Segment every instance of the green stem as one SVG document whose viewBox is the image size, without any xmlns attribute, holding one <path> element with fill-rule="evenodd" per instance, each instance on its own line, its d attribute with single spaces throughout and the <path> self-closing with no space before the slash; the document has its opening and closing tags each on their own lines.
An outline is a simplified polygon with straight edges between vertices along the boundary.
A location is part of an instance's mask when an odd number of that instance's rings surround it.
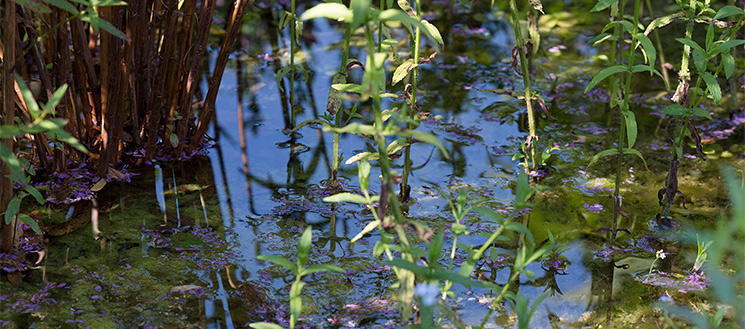
<svg viewBox="0 0 745 329">
<path fill-rule="evenodd" d="M 532 103 L 532 96 L 530 75 L 529 64 L 526 59 L 526 55 L 524 46 L 525 42 L 522 36 L 518 11 L 516 7 L 515 0 L 510 0 L 509 4 L 512 12 L 512 17 L 516 42 L 520 59 L 521 67 L 523 75 L 524 91 L 529 128 L 529 139 L 531 140 L 530 155 L 530 159 L 532 163 L 531 167 L 525 169 L 535 168 L 537 164 L 535 160 L 536 156 L 537 140 L 536 127 Z"/>
<path fill-rule="evenodd" d="M 633 36 L 638 32 L 638 27 L 640 4 L 640 0 L 635 0 L 634 7 L 634 17 L 633 22 L 634 26 L 632 33 L 631 44 L 629 48 L 627 67 L 628 71 L 626 77 L 624 97 L 624 104 L 621 108 L 620 115 L 621 126 L 619 130 L 617 167 L 616 173 L 614 195 L 613 206 L 614 204 L 613 226 L 611 234 L 613 242 L 617 237 L 618 221 L 620 214 L 620 207 L 616 206 L 619 202 L 620 195 L 621 175 L 623 165 L 624 149 L 624 145 L 626 141 L 627 127 L 623 112 L 625 107 L 626 111 L 630 111 L 630 99 L 632 76 L 631 70 L 634 64 L 635 51 L 637 39 Z"/>
<path fill-rule="evenodd" d="M 338 182 L 338 171 L 340 167 L 339 151 L 340 139 L 340 133 L 334 133 L 333 149 L 332 154 L 332 182 Z M 351 34 L 351 25 L 347 24 L 346 26 L 343 50 L 342 55 L 342 60 L 339 69 L 339 74 L 345 74 L 349 51 L 349 46 Z M 338 109 L 335 115 L 335 126 L 341 128 L 343 112 L 343 104 L 342 107 Z"/>
<path fill-rule="evenodd" d="M 408 146 L 405 148 L 404 155 L 404 165 L 403 174 L 400 192 L 400 196 L 402 200 L 405 196 L 411 165 L 411 147 L 413 138 L 408 136 L 407 141 Z M 412 83 L 411 104 L 409 110 L 409 118 L 415 118 L 416 112 L 418 76 L 418 66 L 415 66 L 412 71 Z M 414 42 L 412 46 L 412 52 L 414 59 L 414 63 L 419 63 L 420 43 L 420 38 L 421 32 L 419 26 L 415 30 Z M 421 3 L 417 1 L 417 19 L 421 21 Z M 407 125 L 408 130 L 414 129 L 413 125 L 410 121 Z"/>
<path fill-rule="evenodd" d="M 661 214 L 661 218 L 669 218 L 674 194 L 670 197 L 670 190 L 678 186 L 673 186 L 672 182 L 677 181 L 677 177 L 671 177 L 671 175 L 676 175 L 677 165 L 679 159 L 677 151 L 681 145 L 678 140 L 682 143 L 682 138 L 676 138 L 675 146 L 673 144 L 671 164 L 665 184 L 665 189 L 668 191 L 663 200 L 663 208 Z M 684 45 L 681 63 L 681 69 L 679 72 L 679 80 L 681 84 L 687 84 L 691 77 L 689 66 L 689 58 L 691 51 L 691 46 Z M 691 0 L 689 4 L 688 22 L 685 34 L 686 39 L 691 40 L 693 27 L 694 23 L 696 0 Z M 683 133 L 685 126 L 679 126 L 679 120 L 673 116 L 673 126 L 678 126 L 678 136 Z M 686 100 L 682 96 L 679 101 L 680 105 Z M 682 93 L 687 94 L 687 89 Z"/>
<path fill-rule="evenodd" d="M 492 304 L 489 308 L 486 315 L 480 324 L 479 329 L 483 328 L 489 318 L 491 314 L 498 304 L 502 299 L 504 295 L 510 287 L 510 284 L 515 281 L 521 272 L 515 271 L 510 277 L 508 281 L 503 287 Z"/>
<path fill-rule="evenodd" d="M 291 0 L 291 9 L 292 19 L 290 27 L 290 88 L 290 115 L 293 127 L 294 127 L 294 106 L 295 102 L 294 91 L 294 77 L 295 73 L 294 60 L 296 35 L 296 31 L 295 0 Z"/>
</svg>

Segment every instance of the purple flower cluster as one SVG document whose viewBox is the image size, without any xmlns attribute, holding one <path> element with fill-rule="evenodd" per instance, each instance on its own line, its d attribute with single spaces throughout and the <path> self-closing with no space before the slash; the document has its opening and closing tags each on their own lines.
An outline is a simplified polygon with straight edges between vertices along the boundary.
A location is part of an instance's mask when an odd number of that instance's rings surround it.
<svg viewBox="0 0 745 329">
<path fill-rule="evenodd" d="M 690 273 L 681 279 L 677 279 L 675 275 L 663 272 L 656 272 L 654 273 L 641 275 L 637 279 L 643 283 L 672 289 L 676 290 L 682 293 L 686 293 L 692 291 L 704 291 L 709 285 L 710 279 L 701 273 L 694 272 Z"/>
<path fill-rule="evenodd" d="M 204 244 L 216 249 L 225 247 L 226 241 L 218 237 L 211 227 L 187 226 L 179 228 L 167 228 L 160 230 L 153 230 L 143 227 L 142 231 L 152 239 L 151 246 L 160 249 L 167 249 L 179 252 L 179 257 L 193 262 L 198 268 L 212 271 L 216 271 L 221 269 L 230 263 L 227 259 L 233 259 L 240 258 L 240 254 L 235 252 L 218 251 L 213 253 L 205 253 L 203 249 L 198 246 L 191 246 L 187 248 L 173 246 L 174 238 L 175 234 L 191 234 Z"/>
<path fill-rule="evenodd" d="M 28 298 L 19 297 L 13 293 L 6 295 L 0 295 L 0 304 L 3 305 L 3 313 L 30 313 L 40 309 L 46 305 L 58 304 L 54 297 L 50 297 L 50 289 L 67 289 L 71 288 L 64 283 L 59 283 L 53 282 L 40 289 Z"/>
<path fill-rule="evenodd" d="M 47 181 L 38 182 L 33 185 L 43 191 L 45 186 L 49 191 L 46 200 L 56 204 L 70 204 L 78 201 L 90 199 L 93 195 L 91 188 L 99 179 L 94 169 L 88 168 L 86 163 L 81 163 L 74 167 L 77 164 L 71 161 L 67 163 L 67 172 L 63 173 L 53 173 Z M 138 174 L 130 173 L 124 168 L 120 170 L 121 176 L 117 175 L 113 177 L 107 174 L 106 178 L 107 182 L 123 180 L 129 182 L 133 176 Z"/>
</svg>

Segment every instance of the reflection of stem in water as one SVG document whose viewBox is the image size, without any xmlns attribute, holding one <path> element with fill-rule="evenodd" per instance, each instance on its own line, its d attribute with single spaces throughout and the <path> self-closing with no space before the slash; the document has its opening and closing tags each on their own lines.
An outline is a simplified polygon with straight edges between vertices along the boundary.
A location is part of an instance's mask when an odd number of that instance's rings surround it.
<svg viewBox="0 0 745 329">
<path fill-rule="evenodd" d="M 234 328 L 234 326 L 231 315 L 227 298 L 227 293 L 225 289 L 220 275 L 218 271 L 215 272 L 218 285 L 218 297 L 222 303 L 225 316 L 226 328 Z"/>
<path fill-rule="evenodd" d="M 163 215 L 164 221 L 164 225 L 167 225 L 167 220 L 165 199 L 164 192 L 164 186 L 162 174 L 162 170 L 159 164 L 154 166 L 155 176 L 155 190 L 156 198 L 160 207 L 161 212 Z"/>
<path fill-rule="evenodd" d="M 178 196 L 178 192 L 175 174 L 175 172 L 172 167 L 173 187 L 175 200 L 176 210 L 177 219 L 178 223 L 177 222 L 177 227 L 181 228 L 181 223 L 180 210 Z"/>
<path fill-rule="evenodd" d="M 94 240 L 97 240 L 100 235 L 99 225 L 99 219 L 98 221 L 99 215 L 97 198 L 94 196 L 91 200 L 92 207 L 91 212 L 91 217 L 92 231 Z M 163 211 L 165 217 L 165 212 L 163 209 Z"/>
<path fill-rule="evenodd" d="M 218 157 L 218 161 L 225 195 L 225 202 L 228 208 L 228 214 L 230 218 L 234 218 L 234 212 L 232 206 L 232 201 L 230 191 L 228 185 L 228 180 L 226 175 L 225 164 L 222 149 L 220 143 L 216 143 L 214 148 L 216 149 Z"/>
<path fill-rule="evenodd" d="M 288 109 L 288 101 L 286 93 L 284 93 L 285 87 L 284 78 L 278 81 L 278 91 L 280 97 L 285 126 L 285 129 L 291 129 L 294 127 L 294 123 L 291 117 L 291 109 Z M 269 34 L 269 40 L 271 44 L 272 50 L 275 54 L 279 52 L 278 40 L 282 38 L 281 33 L 277 33 L 278 27 L 276 26 L 271 14 L 262 16 L 266 17 L 267 30 Z M 276 74 L 282 69 L 281 60 L 277 60 L 273 62 L 274 64 L 274 74 Z"/>
<path fill-rule="evenodd" d="M 242 60 L 237 61 L 237 99 L 238 97 L 237 106 L 238 126 L 241 154 L 241 158 L 243 166 L 243 173 L 246 178 L 246 183 L 247 195 L 249 199 L 249 207 L 252 214 L 256 214 L 254 209 L 251 186 L 250 180 L 247 179 L 249 175 L 248 157 L 247 150 L 246 136 L 245 121 L 243 113 L 243 96 L 246 88 L 243 77 L 243 69 Z M 241 41 L 241 37 L 238 40 L 238 47 L 242 49 Z M 230 215 L 231 222 L 235 216 Z"/>
</svg>

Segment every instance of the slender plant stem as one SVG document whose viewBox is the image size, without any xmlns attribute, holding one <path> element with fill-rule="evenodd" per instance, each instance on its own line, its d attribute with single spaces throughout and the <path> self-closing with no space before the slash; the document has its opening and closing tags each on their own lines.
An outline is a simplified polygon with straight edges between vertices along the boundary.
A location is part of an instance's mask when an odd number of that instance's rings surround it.
<svg viewBox="0 0 745 329">
<path fill-rule="evenodd" d="M 294 67 L 295 60 L 294 56 L 295 52 L 296 31 L 295 0 L 292 0 L 291 5 L 291 14 L 292 14 L 290 26 L 290 86 L 289 85 L 290 93 L 290 113 L 291 121 L 294 128 L 294 115 L 295 117 L 294 108 L 295 102 L 294 87 L 295 65 Z"/>
<path fill-rule="evenodd" d="M 405 196 L 407 189 L 409 175 L 411 167 L 411 147 L 413 138 L 408 136 L 407 141 L 408 146 L 405 148 L 404 155 L 404 166 L 400 194 L 402 201 Z M 418 66 L 414 66 L 412 70 L 411 93 L 411 104 L 409 110 L 409 117 L 414 118 L 416 114 L 418 75 Z M 412 52 L 413 58 L 415 64 L 419 64 L 420 42 L 421 31 L 419 27 L 416 27 L 415 31 L 414 40 L 412 47 Z M 421 5 L 420 1 L 416 1 L 417 19 L 421 21 Z M 413 125 L 410 121 L 407 125 L 407 129 L 414 129 Z"/>
<path fill-rule="evenodd" d="M 667 63 L 665 58 L 664 51 L 659 51 L 659 55 L 661 67 L 661 71 L 663 78 L 665 81 L 665 86 L 667 91 L 670 92 L 670 84 L 669 73 L 665 63 Z M 656 28 L 652 33 L 654 34 L 655 42 L 657 49 L 663 50 L 664 48 L 662 46 L 658 31 Z M 645 0 L 649 13 L 649 16 L 654 20 L 654 14 L 652 5 L 650 0 Z"/>
<path fill-rule="evenodd" d="M 638 26 L 640 6 L 640 0 L 635 0 L 634 7 L 634 14 L 631 44 L 629 48 L 628 59 L 628 72 L 626 75 L 626 79 L 624 91 L 624 104 L 620 113 L 620 117 L 621 125 L 619 130 L 618 147 L 618 153 L 614 194 L 614 205 L 613 226 L 611 234 L 613 242 L 616 239 L 618 227 L 618 221 L 620 213 L 620 197 L 621 174 L 623 165 L 624 151 L 624 145 L 626 141 L 627 128 L 625 117 L 623 113 L 623 107 L 626 107 L 627 111 L 631 111 L 629 103 L 632 79 L 632 74 L 631 70 L 634 64 L 635 51 L 637 39 L 633 36 L 638 32 Z"/>
<path fill-rule="evenodd" d="M 676 137 L 676 142 L 672 150 L 672 158 L 667 178 L 666 177 L 665 188 L 666 192 L 663 201 L 663 208 L 661 214 L 662 218 L 670 218 L 670 211 L 675 193 L 671 189 L 677 189 L 676 182 L 678 177 L 672 177 L 677 174 L 677 166 L 679 162 L 678 150 L 681 146 Z M 685 44 L 683 48 L 683 53 L 681 61 L 681 68 L 679 72 L 679 83 L 687 88 L 688 83 L 691 79 L 689 67 L 689 58 L 691 51 L 691 47 Z M 691 41 L 695 15 L 696 0 L 691 0 L 689 4 L 688 22 L 685 34 L 686 39 Z M 681 135 L 686 126 L 679 126 L 680 119 L 673 117 L 673 126 L 677 126 L 678 131 L 677 136 Z M 678 101 L 683 107 L 687 97 L 680 97 Z M 687 96 L 688 89 L 681 92 Z M 682 144 L 682 137 L 680 141 Z"/>
<path fill-rule="evenodd" d="M 530 73 L 529 64 L 526 59 L 525 45 L 519 21 L 519 14 L 514 0 L 510 0 L 509 4 L 512 12 L 512 17 L 516 42 L 516 46 L 518 50 L 523 77 L 524 87 L 524 92 L 529 128 L 530 152 L 530 160 L 532 164 L 528 169 L 535 168 L 536 164 L 535 157 L 536 159 L 537 137 L 535 120 L 532 103 L 532 97 Z"/>
<path fill-rule="evenodd" d="M 340 133 L 336 132 L 334 135 L 332 157 L 332 182 L 338 182 L 338 171 L 340 167 L 339 151 L 340 139 Z M 346 25 L 344 42 L 342 54 L 342 60 L 339 69 L 339 74 L 346 74 L 346 67 L 348 59 L 350 38 L 351 36 L 351 25 Z M 343 114 L 343 103 L 335 115 L 335 127 L 341 127 Z"/>
</svg>

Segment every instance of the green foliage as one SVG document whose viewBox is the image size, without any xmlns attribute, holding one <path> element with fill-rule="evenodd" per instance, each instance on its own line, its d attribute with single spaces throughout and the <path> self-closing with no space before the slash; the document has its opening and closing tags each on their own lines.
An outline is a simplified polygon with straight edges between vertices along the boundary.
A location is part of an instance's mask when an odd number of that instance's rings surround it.
<svg viewBox="0 0 745 329">
<path fill-rule="evenodd" d="M 27 105 L 33 121 L 25 124 L 11 125 L 0 125 L 0 138 L 14 138 L 29 134 L 44 133 L 48 138 L 66 143 L 83 152 L 87 152 L 84 146 L 66 132 L 63 127 L 67 124 L 66 120 L 55 118 L 47 118 L 54 113 L 54 108 L 59 104 L 67 89 L 66 84 L 57 89 L 47 103 L 38 103 L 34 97 L 32 92 L 21 78 L 16 75 L 16 81 L 19 86 L 23 98 Z M 4 213 L 4 220 L 6 224 L 10 224 L 14 217 L 18 216 L 20 220 L 31 226 L 35 232 L 42 233 L 38 223 L 29 216 L 18 214 L 22 199 L 31 194 L 40 205 L 45 202 L 40 192 L 28 183 L 30 178 L 26 177 L 24 170 L 32 170 L 31 166 L 24 168 L 18 156 L 0 142 L 0 160 L 10 168 L 10 174 L 5 176 L 21 186 L 22 190 L 16 193 Z"/>
<path fill-rule="evenodd" d="M 13 0 L 13 1 L 38 13 L 50 13 L 52 12 L 48 4 L 68 12 L 73 15 L 67 20 L 79 18 L 83 21 L 89 23 L 96 33 L 101 29 L 123 40 L 131 41 L 127 35 L 115 27 L 110 23 L 100 18 L 95 8 L 107 6 L 126 6 L 127 2 L 123 1 L 109 0 L 46 0 L 42 1 L 22 0 Z M 87 7 L 80 12 L 72 2 L 85 6 Z M 39 40 L 52 31 L 50 29 L 46 34 L 41 36 Z"/>
<path fill-rule="evenodd" d="M 291 287 L 290 294 L 290 307 L 291 313 L 290 324 L 290 328 L 294 328 L 302 311 L 302 303 L 301 292 L 305 284 L 302 280 L 304 276 L 319 272 L 334 272 L 343 273 L 344 270 L 334 265 L 322 264 L 316 264 L 305 267 L 310 251 L 312 244 L 312 227 L 308 226 L 303 233 L 298 243 L 297 261 L 295 263 L 283 257 L 275 255 L 259 255 L 257 259 L 271 262 L 286 268 L 293 272 L 297 276 Z M 280 327 L 276 325 L 267 323 L 252 323 L 250 327 L 261 329 L 270 329 Z"/>
</svg>

